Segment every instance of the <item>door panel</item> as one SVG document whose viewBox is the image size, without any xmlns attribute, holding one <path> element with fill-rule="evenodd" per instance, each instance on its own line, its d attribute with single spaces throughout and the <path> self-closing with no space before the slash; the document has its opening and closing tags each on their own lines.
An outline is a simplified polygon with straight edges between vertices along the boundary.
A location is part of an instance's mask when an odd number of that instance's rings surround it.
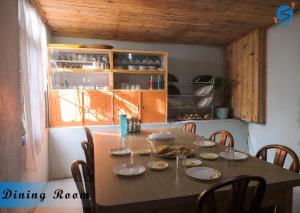
<svg viewBox="0 0 300 213">
<path fill-rule="evenodd" d="M 73 126 L 82 125 L 82 92 L 78 91 L 49 91 L 49 113 L 50 127 L 69 126 Z"/>
<path fill-rule="evenodd" d="M 113 112 L 113 94 L 112 92 L 92 91 L 85 91 L 84 94 L 84 125 L 97 125 L 112 124 Z"/>
<path fill-rule="evenodd" d="M 140 97 L 141 95 L 139 91 L 115 91 L 114 94 L 114 105 L 113 103 L 114 111 L 114 124 L 119 124 L 119 114 L 122 113 L 126 113 L 129 118 L 132 117 L 136 117 L 140 118 L 141 117 L 140 112 L 140 105 L 141 99 Z"/>
<path fill-rule="evenodd" d="M 141 119 L 143 123 L 145 123 L 166 122 L 166 113 L 167 115 L 166 108 L 166 92 L 164 91 L 143 91 L 142 94 L 142 117 Z"/>
</svg>

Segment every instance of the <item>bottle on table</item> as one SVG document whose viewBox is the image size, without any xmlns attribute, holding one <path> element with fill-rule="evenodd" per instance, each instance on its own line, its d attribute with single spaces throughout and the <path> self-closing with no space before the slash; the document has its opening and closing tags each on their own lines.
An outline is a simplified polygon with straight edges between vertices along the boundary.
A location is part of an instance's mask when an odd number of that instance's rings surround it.
<svg viewBox="0 0 300 213">
<path fill-rule="evenodd" d="M 127 119 L 127 115 L 125 114 L 120 114 L 120 134 L 122 137 L 126 137 L 128 134 L 128 130 Z"/>
</svg>

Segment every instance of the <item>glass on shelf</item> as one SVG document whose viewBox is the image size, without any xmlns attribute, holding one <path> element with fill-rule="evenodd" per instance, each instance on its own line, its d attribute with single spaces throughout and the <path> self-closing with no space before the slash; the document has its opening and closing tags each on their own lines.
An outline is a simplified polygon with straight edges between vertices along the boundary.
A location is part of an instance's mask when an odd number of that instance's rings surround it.
<svg viewBox="0 0 300 213">
<path fill-rule="evenodd" d="M 125 83 L 121 83 L 120 89 L 129 90 L 140 90 L 141 89 L 141 85 L 139 84 L 133 84 Z"/>
<path fill-rule="evenodd" d="M 69 50 L 63 49 L 53 49 L 51 53 L 51 64 L 50 62 L 51 68 L 57 69 L 57 71 L 62 71 L 83 70 L 81 71 L 90 70 L 105 70 L 110 69 L 109 58 L 109 54 L 108 52 L 104 53 L 97 50 L 93 51 L 93 50 L 76 49 L 72 50 L 68 49 Z"/>
<path fill-rule="evenodd" d="M 163 67 L 164 61 L 164 55 L 162 54 L 157 54 L 139 53 L 135 53 L 125 52 L 127 53 L 121 52 L 113 52 L 114 56 L 113 68 L 117 70 L 121 70 L 140 71 L 163 71 L 164 69 L 164 65 Z"/>
</svg>

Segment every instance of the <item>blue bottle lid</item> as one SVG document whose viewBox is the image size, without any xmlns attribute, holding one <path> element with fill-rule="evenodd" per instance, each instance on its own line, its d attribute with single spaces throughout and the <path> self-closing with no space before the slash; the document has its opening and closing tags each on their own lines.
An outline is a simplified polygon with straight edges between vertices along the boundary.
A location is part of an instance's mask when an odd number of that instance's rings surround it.
<svg viewBox="0 0 300 213">
<path fill-rule="evenodd" d="M 127 115 L 125 114 L 120 114 L 120 117 L 127 117 Z"/>
</svg>

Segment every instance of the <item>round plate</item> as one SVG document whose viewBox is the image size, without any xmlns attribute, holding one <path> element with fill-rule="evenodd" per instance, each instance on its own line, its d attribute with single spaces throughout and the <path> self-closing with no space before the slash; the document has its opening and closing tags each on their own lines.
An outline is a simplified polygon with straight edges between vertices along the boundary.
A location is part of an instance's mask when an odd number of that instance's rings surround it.
<svg viewBox="0 0 300 213">
<path fill-rule="evenodd" d="M 129 164 L 122 164 L 118 165 L 113 168 L 113 172 L 119 175 L 126 176 L 133 176 L 141 174 L 145 172 L 146 170 L 146 168 L 145 167 L 141 165 Z"/>
<path fill-rule="evenodd" d="M 213 153 L 200 153 L 199 156 L 204 159 L 209 160 L 214 160 L 218 158 L 219 156 L 217 154 Z"/>
<path fill-rule="evenodd" d="M 207 140 L 203 140 L 205 141 L 195 141 L 193 144 L 197 146 L 204 147 L 212 147 L 216 145 L 217 144 L 213 141 Z"/>
<path fill-rule="evenodd" d="M 168 163 L 163 161 L 151 161 L 153 162 L 149 162 L 147 165 L 148 167 L 154 170 L 163 170 L 167 168 L 168 168 Z"/>
<path fill-rule="evenodd" d="M 231 160 L 243 160 L 248 158 L 248 155 L 244 153 L 235 151 L 234 153 L 234 157 L 233 159 L 229 157 L 231 156 L 226 156 L 225 152 L 223 152 L 219 153 L 219 156 L 226 159 Z"/>
<path fill-rule="evenodd" d="M 199 166 L 203 163 L 199 160 L 197 159 L 186 159 L 185 164 L 185 166 L 190 167 L 194 167 Z"/>
<path fill-rule="evenodd" d="M 151 149 L 138 149 L 139 154 L 142 155 L 149 155 L 147 154 L 151 153 Z"/>
<path fill-rule="evenodd" d="M 221 177 L 221 173 L 220 171 L 213 168 L 207 167 L 194 167 L 186 170 L 186 173 L 187 175 L 196 179 L 203 180 L 213 180 L 218 178 Z"/>
<path fill-rule="evenodd" d="M 117 156 L 123 155 L 127 155 L 131 153 L 131 149 L 127 148 L 112 148 L 114 149 L 110 149 L 110 153 L 113 155 L 119 155 Z"/>
</svg>

